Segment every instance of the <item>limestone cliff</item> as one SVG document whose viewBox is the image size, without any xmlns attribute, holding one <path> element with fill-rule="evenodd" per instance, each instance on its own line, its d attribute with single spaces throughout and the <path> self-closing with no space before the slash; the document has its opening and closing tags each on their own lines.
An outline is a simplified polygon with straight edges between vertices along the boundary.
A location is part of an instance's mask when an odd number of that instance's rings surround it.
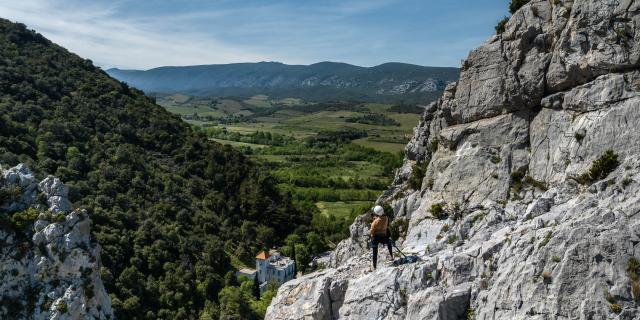
<svg viewBox="0 0 640 320">
<path fill-rule="evenodd" d="M 68 197 L 68 190 L 60 180 L 50 176 L 38 183 L 29 168 L 22 164 L 6 170 L 0 167 L 0 269 L 0 319 L 113 319 L 110 300 L 103 286 L 100 276 L 100 246 L 91 238 L 89 218 L 84 210 L 72 210 Z"/>
<path fill-rule="evenodd" d="M 341 242 L 332 256 L 332 267 L 283 284 L 268 310 L 266 319 L 640 319 L 640 108 L 640 0 L 533 0 L 515 13 L 506 25 L 506 31 L 474 49 L 463 63 L 459 82 L 448 86 L 441 99 L 428 107 L 406 148 L 406 160 L 388 191 L 378 201 L 392 206 L 396 226 L 408 225 L 398 242 L 403 251 L 421 256 L 421 261 L 397 267 L 383 266 L 370 273 L 364 271 L 371 265 L 366 243 L 366 217 L 358 217 L 351 228 L 351 237 Z M 418 190 L 413 190 L 409 181 L 416 178 L 417 167 L 427 171 Z"/>
</svg>

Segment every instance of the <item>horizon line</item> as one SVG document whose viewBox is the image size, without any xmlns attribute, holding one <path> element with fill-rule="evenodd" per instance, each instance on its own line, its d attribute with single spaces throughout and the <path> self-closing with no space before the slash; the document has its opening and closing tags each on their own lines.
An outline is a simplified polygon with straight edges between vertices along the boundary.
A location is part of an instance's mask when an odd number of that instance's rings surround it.
<svg viewBox="0 0 640 320">
<path fill-rule="evenodd" d="M 266 61 L 252 61 L 242 62 L 222 63 L 201 64 L 187 65 L 169 65 L 159 66 L 147 69 L 136 69 L 113 67 L 97 65 L 102 69 L 106 71 L 110 70 L 131 71 L 149 71 L 164 68 L 178 68 L 195 67 L 218 66 L 228 65 L 251 64 L 269 63 L 280 64 L 288 66 L 310 66 L 324 63 L 341 64 L 362 68 L 373 68 L 389 64 L 399 64 L 429 68 L 439 68 L 460 69 L 460 67 L 444 66 L 436 66 L 422 65 L 411 63 L 391 61 L 371 66 L 364 66 L 345 62 L 333 61 L 322 61 L 309 64 L 297 64 L 299 63 L 290 64 L 279 61 Z"/>
</svg>

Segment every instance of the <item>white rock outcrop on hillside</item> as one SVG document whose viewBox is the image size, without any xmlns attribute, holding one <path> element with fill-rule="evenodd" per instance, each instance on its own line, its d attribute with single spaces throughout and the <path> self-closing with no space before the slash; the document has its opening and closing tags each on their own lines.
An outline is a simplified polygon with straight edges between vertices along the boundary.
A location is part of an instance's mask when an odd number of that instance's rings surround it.
<svg viewBox="0 0 640 320">
<path fill-rule="evenodd" d="M 90 227 L 91 223 L 87 213 L 83 210 L 72 211 L 68 197 L 68 190 L 59 179 L 50 176 L 39 183 L 26 165 L 21 165 L 1 171 L 0 187 L 6 190 L 12 190 L 10 198 L 0 199 L 0 214 L 5 217 L 0 227 L 0 319 L 114 319 L 110 299 L 105 290 L 100 277 L 100 247 L 91 237 Z M 24 210 L 32 210 L 39 215 L 35 221 L 24 226 L 24 230 L 16 230 L 17 226 L 9 221 L 11 215 Z"/>
<path fill-rule="evenodd" d="M 533 0 L 515 13 L 506 25 L 506 31 L 473 50 L 464 62 L 459 82 L 449 85 L 442 98 L 427 108 L 406 149 L 406 158 L 391 187 L 378 200 L 392 205 L 395 221 L 406 221 L 408 229 L 397 242 L 404 251 L 418 255 L 422 261 L 397 267 L 382 266 L 372 273 L 365 272 L 371 262 L 366 244 L 366 217 L 359 217 L 351 227 L 351 237 L 340 243 L 332 256 L 332 267 L 283 284 L 268 310 L 266 319 L 640 319 L 640 297 L 633 290 L 628 261 L 640 258 L 640 64 L 640 0 Z M 608 149 L 614 150 L 620 163 L 606 178 L 588 184 L 578 178 Z M 415 163 L 429 164 L 420 190 L 412 190 L 408 183 Z M 430 208 L 435 203 L 443 204 L 449 218 L 440 220 L 433 217 Z"/>
</svg>

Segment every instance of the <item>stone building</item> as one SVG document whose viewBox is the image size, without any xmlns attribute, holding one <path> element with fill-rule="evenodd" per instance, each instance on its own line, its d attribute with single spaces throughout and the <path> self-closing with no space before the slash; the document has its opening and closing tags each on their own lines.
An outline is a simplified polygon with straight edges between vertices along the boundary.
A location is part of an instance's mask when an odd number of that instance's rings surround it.
<svg viewBox="0 0 640 320">
<path fill-rule="evenodd" d="M 270 250 L 269 252 L 261 251 L 256 257 L 256 265 L 257 275 L 261 291 L 265 290 L 268 283 L 272 281 L 282 284 L 294 278 L 295 276 L 295 267 L 294 262 L 291 258 L 283 256 L 277 250 Z"/>
</svg>

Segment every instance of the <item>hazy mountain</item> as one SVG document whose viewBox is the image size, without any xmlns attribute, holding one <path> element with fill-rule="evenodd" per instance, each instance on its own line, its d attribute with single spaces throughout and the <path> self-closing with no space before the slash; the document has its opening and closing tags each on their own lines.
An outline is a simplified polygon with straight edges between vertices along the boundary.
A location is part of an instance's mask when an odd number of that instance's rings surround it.
<svg viewBox="0 0 640 320">
<path fill-rule="evenodd" d="M 155 68 L 148 71 L 112 69 L 106 70 L 110 75 L 118 79 L 147 92 L 181 92 L 200 95 L 237 96 L 249 96 L 257 94 L 266 94 L 274 98 L 293 97 L 316 101 L 342 99 L 354 99 L 366 101 L 406 101 L 426 103 L 437 98 L 448 83 L 457 80 L 459 73 L 459 68 L 437 67 L 428 67 L 399 63 L 388 63 L 373 67 L 361 67 L 343 63 L 323 62 L 310 65 L 291 65 L 275 62 L 260 62 L 258 63 L 246 63 Z"/>
</svg>

